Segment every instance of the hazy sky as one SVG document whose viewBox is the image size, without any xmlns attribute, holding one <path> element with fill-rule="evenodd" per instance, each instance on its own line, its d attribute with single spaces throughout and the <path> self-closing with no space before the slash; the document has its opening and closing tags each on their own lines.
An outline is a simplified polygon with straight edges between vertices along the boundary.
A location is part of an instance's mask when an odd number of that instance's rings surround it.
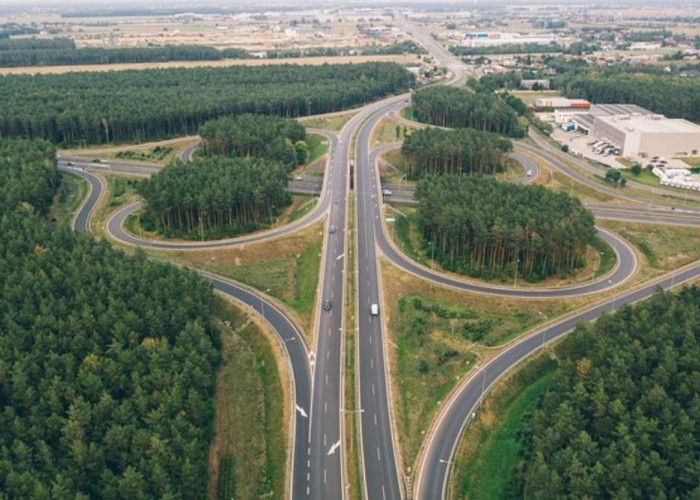
<svg viewBox="0 0 700 500">
<path fill-rule="evenodd" d="M 130 0 L 0 0 L 0 8 L 12 7 L 13 9 L 30 10 L 37 7 L 51 7 L 63 10 L 72 9 L 81 9 L 98 7 L 102 9 L 113 8 L 135 7 L 142 9 L 152 7 L 190 8 L 203 7 L 219 7 L 223 8 L 244 7 L 249 11 L 252 7 L 283 6 L 296 7 L 300 6 L 333 5 L 347 5 L 360 4 L 364 5 L 419 4 L 425 5 L 434 4 L 450 4 L 458 6 L 498 4 L 587 4 L 595 5 L 617 3 L 628 4 L 632 3 L 641 4 L 699 4 L 700 0 L 606 0 L 602 2 L 598 0 L 478 0 L 423 0 L 253 0 L 148 0 L 144 1 Z"/>
</svg>

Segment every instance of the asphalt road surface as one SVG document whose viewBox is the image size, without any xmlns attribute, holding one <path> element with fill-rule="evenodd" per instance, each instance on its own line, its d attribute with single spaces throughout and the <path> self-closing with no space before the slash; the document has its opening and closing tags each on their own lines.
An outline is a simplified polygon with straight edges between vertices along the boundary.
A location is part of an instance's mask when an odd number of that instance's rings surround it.
<svg viewBox="0 0 700 500">
<path fill-rule="evenodd" d="M 464 428 L 475 412 L 481 400 L 495 382 L 513 367 L 548 343 L 571 331 L 578 323 L 594 321 L 604 313 L 618 308 L 623 305 L 635 302 L 651 297 L 659 287 L 666 289 L 691 280 L 700 276 L 700 265 L 695 265 L 682 271 L 676 272 L 670 277 L 609 300 L 597 306 L 575 315 L 520 340 L 483 366 L 469 378 L 467 382 L 456 391 L 453 398 L 444 405 L 445 410 L 440 416 L 436 427 L 430 436 L 416 482 L 416 499 L 425 500 L 443 499 L 447 494 L 447 483 L 454 459 L 454 453 Z"/>
<path fill-rule="evenodd" d="M 564 298 L 599 292 L 621 284 L 635 274 L 637 267 L 637 260 L 634 252 L 628 244 L 616 236 L 602 229 L 598 229 L 598 236 L 611 246 L 617 255 L 618 264 L 611 273 L 597 280 L 569 287 L 552 289 L 497 286 L 492 284 L 469 281 L 443 273 L 437 272 L 418 263 L 408 257 L 396 247 L 381 220 L 382 213 L 377 209 L 373 219 L 376 226 L 376 236 L 379 247 L 386 258 L 403 270 L 434 283 L 465 291 L 509 297 L 534 298 Z M 377 149 L 366 155 L 371 169 L 376 164 Z M 381 196 L 380 190 L 377 195 Z"/>
<path fill-rule="evenodd" d="M 359 330 L 359 369 L 362 449 L 366 494 L 366 498 L 386 500 L 400 499 L 401 495 L 394 444 L 386 361 L 384 326 L 376 243 L 376 231 L 378 227 L 379 204 L 381 203 L 380 186 L 374 162 L 368 155 L 372 128 L 386 113 L 385 107 L 368 119 L 358 133 L 356 148 L 357 167 L 355 172 L 357 205 L 357 323 Z M 376 317 L 370 314 L 371 304 L 379 304 L 381 313 Z"/>
<path fill-rule="evenodd" d="M 338 138 L 333 134 L 325 134 L 326 138 L 330 141 L 328 171 L 324 177 L 321 195 L 316 205 L 309 213 L 293 222 L 278 228 L 233 238 L 211 241 L 173 241 L 144 239 L 132 234 L 125 229 L 124 224 L 127 218 L 143 206 L 143 202 L 136 202 L 128 205 L 113 215 L 107 222 L 107 232 L 114 238 L 126 244 L 149 249 L 166 250 L 189 250 L 222 248 L 265 241 L 289 235 L 322 219 L 327 213 L 331 205 L 332 189 L 327 188 L 329 184 L 333 186 L 332 172 L 338 172 L 344 168 L 346 156 L 335 153 L 339 145 Z M 310 193 L 317 190 L 310 187 Z"/>
<path fill-rule="evenodd" d="M 681 270 L 653 283 L 645 285 L 562 320 L 514 343 L 482 367 L 454 392 L 453 397 L 442 406 L 442 411 L 435 426 L 430 433 L 425 451 L 422 455 L 415 485 L 416 499 L 435 500 L 445 498 L 447 491 L 447 483 L 456 448 L 463 430 L 474 413 L 479 403 L 494 382 L 513 367 L 543 346 L 570 331 L 581 321 L 594 321 L 602 314 L 619 306 L 648 298 L 660 287 L 667 289 L 700 276 L 700 263 Z M 452 64 L 455 59 L 427 35 L 413 25 L 410 33 L 439 59 L 446 64 Z M 540 150 L 524 145 L 520 145 L 523 149 L 548 161 L 571 177 L 587 185 L 594 182 L 569 168 L 556 158 Z M 619 253 L 621 248 L 615 247 L 618 256 L 619 268 L 613 275 L 628 272 L 631 264 L 629 260 L 633 255 Z M 607 190 L 596 183 L 593 188 L 600 191 Z M 578 287 L 576 294 L 587 293 L 584 288 Z M 635 214 L 628 214 L 626 220 L 634 220 Z M 599 282 L 593 287 L 605 287 L 605 282 Z M 615 196 L 629 199 L 615 190 Z M 639 199 L 630 199 L 634 203 L 639 203 Z M 377 230 L 383 240 L 383 231 Z M 615 212 L 622 217 L 626 215 Z"/>
<path fill-rule="evenodd" d="M 294 440 L 292 454 L 292 475 L 290 479 L 293 498 L 303 498 L 306 486 L 302 477 L 308 457 L 307 444 L 309 437 L 310 424 L 308 413 L 311 406 L 311 370 L 309 361 L 310 357 L 302 336 L 292 321 L 272 303 L 253 291 L 220 277 L 207 273 L 201 274 L 209 280 L 216 291 L 230 297 L 256 311 L 272 329 L 287 352 L 287 358 L 292 372 L 295 409 L 291 411 L 294 419 Z M 104 187 L 100 179 L 88 172 L 68 167 L 61 167 L 61 170 L 85 179 L 90 183 L 90 191 L 85 201 L 74 218 L 73 227 L 77 232 L 90 232 L 89 222 L 98 202 L 104 193 Z"/>
</svg>

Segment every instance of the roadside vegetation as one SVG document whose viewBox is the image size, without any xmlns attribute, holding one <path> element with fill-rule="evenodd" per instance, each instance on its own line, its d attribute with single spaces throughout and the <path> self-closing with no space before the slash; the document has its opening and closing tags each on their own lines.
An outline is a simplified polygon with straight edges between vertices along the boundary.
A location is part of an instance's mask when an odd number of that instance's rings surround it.
<svg viewBox="0 0 700 500">
<path fill-rule="evenodd" d="M 217 373 L 215 400 L 216 412 L 214 423 L 214 436 L 209 455 L 210 478 L 208 498 L 219 499 L 264 497 L 278 499 L 285 498 L 288 427 L 286 414 L 290 397 L 284 376 L 284 354 L 266 327 L 250 320 L 240 309 L 222 298 L 216 298 L 214 311 L 215 325 L 221 333 L 221 364 Z"/>
<path fill-rule="evenodd" d="M 310 166 L 322 158 L 328 153 L 330 145 L 329 144 L 328 139 L 320 135 L 309 133 L 306 137 L 307 150 L 308 152 L 305 165 Z"/>
<path fill-rule="evenodd" d="M 455 454 L 454 476 L 451 482 L 453 498 L 462 500 L 467 499 L 495 500 L 517 497 L 510 489 L 515 467 L 519 461 L 524 450 L 519 437 L 528 432 L 529 423 L 538 403 L 552 382 L 556 361 L 545 354 L 526 361 L 494 386 L 476 413 L 476 418 L 470 421 L 460 441 Z"/>
<path fill-rule="evenodd" d="M 298 322 L 310 340 L 313 324 L 322 247 L 322 224 L 316 224 L 286 237 L 240 247 L 192 252 L 171 251 L 146 251 L 160 259 L 167 259 L 177 264 L 200 269 L 233 279 L 244 284 L 255 288 L 280 301 Z"/>
<path fill-rule="evenodd" d="M 61 149 L 60 154 L 64 156 L 73 156 L 82 157 L 88 161 L 96 158 L 109 161 L 114 159 L 119 160 L 146 162 L 165 164 L 179 156 L 183 149 L 198 141 L 198 136 L 188 136 L 167 140 L 151 142 L 142 142 L 134 144 L 89 146 L 82 148 Z"/>
<path fill-rule="evenodd" d="M 141 180 L 140 178 L 112 175 L 92 174 L 98 176 L 104 181 L 105 187 L 105 194 L 99 203 L 91 220 L 91 232 L 96 235 L 102 237 L 106 236 L 104 228 L 109 217 L 116 209 L 139 199 L 137 192 L 136 187 Z"/>
<path fill-rule="evenodd" d="M 161 162 L 173 153 L 173 148 L 168 146 L 156 146 L 146 152 L 129 150 L 117 152 L 114 158 L 120 159 Z"/>
<path fill-rule="evenodd" d="M 342 113 L 333 113 L 327 116 L 321 116 L 301 117 L 297 119 L 308 128 L 313 128 L 336 132 L 340 131 L 343 127 L 357 112 L 356 109 Z"/>
<path fill-rule="evenodd" d="M 422 265 L 447 273 L 452 272 L 443 266 L 439 260 L 435 258 L 436 254 L 420 229 L 421 221 L 416 207 L 410 206 L 388 205 L 387 212 L 387 217 L 394 219 L 392 223 L 387 221 L 389 234 L 398 248 L 409 257 Z M 554 275 L 536 282 L 525 282 L 520 274 L 517 282 L 514 275 L 505 275 L 489 278 L 472 278 L 476 280 L 483 280 L 487 282 L 496 282 L 507 285 L 525 284 L 530 287 L 549 287 L 566 286 L 597 278 L 606 274 L 612 270 L 617 263 L 617 259 L 613 249 L 596 235 L 587 247 L 585 254 L 585 265 L 570 274 Z"/>
<path fill-rule="evenodd" d="M 637 248 L 642 255 L 646 265 L 657 275 L 691 263 L 700 259 L 700 228 L 696 227 L 640 223 L 634 223 L 625 221 L 607 220 L 600 220 L 599 224 L 603 227 L 614 231 Z"/>
<path fill-rule="evenodd" d="M 202 139 L 202 152 L 208 156 L 216 155 L 221 156 L 245 158 L 251 156 L 262 158 L 280 163 L 290 171 L 300 164 L 306 163 L 308 156 L 308 148 L 305 127 L 295 120 L 281 117 L 251 114 L 242 114 L 235 116 L 222 117 L 206 122 L 200 127 L 199 134 Z"/>
<path fill-rule="evenodd" d="M 358 382 L 356 369 L 358 342 L 355 313 L 356 300 L 355 265 L 354 229 L 355 225 L 355 199 L 352 192 L 349 197 L 348 210 L 348 226 L 346 246 L 347 250 L 346 267 L 347 284 L 346 289 L 346 315 L 344 336 L 345 340 L 343 355 L 344 371 L 344 407 L 346 411 L 343 413 L 346 449 L 346 462 L 348 490 L 346 497 L 350 500 L 361 500 L 363 496 L 363 478 L 362 465 L 360 459 L 360 424 L 361 414 L 358 410 L 357 389 Z"/>
<path fill-rule="evenodd" d="M 289 169 L 278 162 L 252 157 L 241 158 L 201 157 L 187 163 L 176 161 L 138 185 L 138 192 L 145 200 L 146 206 L 140 220 L 141 225 L 148 231 L 155 230 L 167 237 L 182 237 L 188 239 L 216 239 L 253 231 L 265 223 L 272 224 L 273 218 L 293 201 L 286 189 Z"/>
<path fill-rule="evenodd" d="M 513 137 L 523 137 L 526 130 L 519 122 L 516 112 L 507 104 L 505 100 L 491 93 L 474 93 L 462 88 L 442 86 L 429 86 L 416 91 L 413 96 L 413 117 L 417 120 L 437 126 L 457 128 L 468 128 L 497 133 Z"/>
<path fill-rule="evenodd" d="M 393 401 L 396 406 L 398 437 L 405 466 L 412 466 L 428 428 L 441 403 L 462 377 L 469 373 L 478 363 L 493 356 L 502 344 L 547 321 L 571 311 L 585 303 L 581 299 L 567 300 L 524 300 L 465 293 L 433 285 L 383 262 L 381 267 L 385 313 L 389 333 L 388 352 L 390 363 Z"/>
<path fill-rule="evenodd" d="M 395 142 L 405 140 L 417 127 L 402 123 L 390 117 L 385 117 L 380 120 L 375 129 L 372 139 L 372 146 L 376 147 Z"/>
<path fill-rule="evenodd" d="M 212 434 L 214 375 L 219 359 L 217 334 L 209 323 L 213 296 L 208 285 L 192 273 L 144 260 L 143 256 L 129 257 L 90 236 L 74 234 L 66 225 L 50 223 L 45 217 L 58 189 L 58 174 L 54 166 L 55 150 L 44 142 L 2 140 L 1 147 L 0 234 L 0 280 L 4 285 L 0 293 L 0 344 L 2 411 L 0 415 L 0 447 L 7 451 L 0 460 L 0 490 L 14 498 L 42 498 L 54 491 L 69 497 L 202 497 L 207 487 L 206 453 Z"/>
<path fill-rule="evenodd" d="M 55 195 L 49 214 L 50 219 L 60 223 L 70 224 L 73 217 L 88 193 L 89 187 L 88 181 L 77 176 L 61 172 L 61 180 Z"/>
<path fill-rule="evenodd" d="M 552 384 L 537 406 L 527 430 L 519 438 L 523 452 L 515 470 L 511 491 L 535 497 L 577 496 L 619 498 L 691 497 L 698 488 L 697 475 L 688 472 L 700 457 L 698 391 L 696 381 L 700 372 L 700 351 L 698 339 L 700 310 L 700 288 L 688 287 L 675 294 L 658 293 L 653 299 L 602 317 L 593 324 L 583 323 L 556 347 L 556 356 L 561 361 L 554 374 Z"/>
<path fill-rule="evenodd" d="M 129 256 L 86 234 L 73 233 L 65 224 L 54 224 L 47 219 L 68 220 L 87 189 L 85 180 L 66 174 L 59 184 L 54 147 L 45 141 L 0 140 L 0 234 L 0 283 L 0 344 L 13 347 L 0 349 L 0 424 L 0 448 L 7 451 L 0 459 L 0 491 L 15 498 L 42 498 L 50 496 L 117 498 L 284 498 L 286 484 L 288 383 L 280 369 L 284 362 L 281 348 L 264 328 L 212 293 L 210 285 L 192 272 L 148 260 L 141 251 Z M 114 207 L 134 197 L 134 180 L 111 176 L 106 179 L 110 195 L 104 207 Z"/>
<path fill-rule="evenodd" d="M 481 176 L 505 171 L 509 163 L 506 153 L 512 150 L 512 142 L 495 134 L 468 129 L 445 130 L 434 128 L 417 129 L 409 135 L 403 143 L 401 150 L 408 166 L 407 173 L 410 179 L 414 179 L 433 174 L 461 174 Z"/>
</svg>

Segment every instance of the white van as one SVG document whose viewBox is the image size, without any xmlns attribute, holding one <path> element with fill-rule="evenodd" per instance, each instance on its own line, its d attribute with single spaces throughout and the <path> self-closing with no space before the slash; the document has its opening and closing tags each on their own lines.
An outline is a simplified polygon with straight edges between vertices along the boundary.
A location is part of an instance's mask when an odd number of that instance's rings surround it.
<svg viewBox="0 0 700 500">
<path fill-rule="evenodd" d="M 379 307 L 377 303 L 372 303 L 370 307 L 370 315 L 374 316 L 378 316 L 379 314 Z"/>
</svg>

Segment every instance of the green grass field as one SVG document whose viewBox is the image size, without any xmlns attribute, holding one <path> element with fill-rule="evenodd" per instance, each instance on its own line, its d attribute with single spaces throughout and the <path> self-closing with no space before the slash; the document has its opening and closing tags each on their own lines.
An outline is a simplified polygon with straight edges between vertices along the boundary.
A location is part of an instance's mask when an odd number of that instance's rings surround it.
<svg viewBox="0 0 700 500">
<path fill-rule="evenodd" d="M 461 499 L 465 498 L 485 500 L 497 500 L 509 497 L 508 485 L 514 474 L 514 469 L 520 458 L 520 445 L 518 436 L 528 428 L 526 416 L 535 410 L 538 399 L 543 395 L 553 379 L 555 363 L 547 358 L 539 358 L 497 385 L 492 394 L 488 395 L 483 411 L 478 412 L 477 420 L 471 423 L 462 439 L 458 449 L 455 468 L 456 474 L 453 486 L 456 491 L 454 497 Z"/>
<path fill-rule="evenodd" d="M 314 207 L 319 198 L 313 196 L 297 195 L 293 195 L 295 199 L 299 198 L 300 201 L 290 212 L 286 222 L 290 223 L 302 217 L 311 211 Z"/>
<path fill-rule="evenodd" d="M 347 113 L 337 114 L 330 116 L 306 118 L 300 118 L 299 121 L 308 128 L 314 128 L 332 131 L 340 131 L 345 124 L 357 111 L 350 110 Z"/>
<path fill-rule="evenodd" d="M 631 223 L 621 221 L 605 220 L 601 222 L 603 226 L 616 232 L 635 246 L 641 252 L 650 268 L 657 271 L 669 271 L 700 259 L 700 229 L 692 227 L 687 227 L 657 224 Z"/>
<path fill-rule="evenodd" d="M 598 267 L 595 272 L 595 278 L 605 275 L 612 270 L 616 263 L 616 256 L 614 251 L 611 246 L 598 237 L 595 237 L 592 246 L 600 254 L 600 262 Z"/>
<path fill-rule="evenodd" d="M 324 137 L 320 135 L 313 134 L 309 134 L 306 141 L 309 148 L 309 157 L 306 164 L 310 164 L 327 154 L 329 146 L 328 140 Z"/>
<path fill-rule="evenodd" d="M 263 260 L 254 260 L 238 265 L 232 265 L 228 263 L 205 265 L 206 269 L 241 282 L 280 300 L 297 314 L 303 326 L 307 332 L 311 332 L 321 258 L 320 259 L 322 238 L 319 230 L 308 231 L 308 238 L 299 252 Z M 199 262 L 189 262 L 190 265 L 199 266 Z"/>
<path fill-rule="evenodd" d="M 285 490 L 287 435 L 284 417 L 285 394 L 279 371 L 279 362 L 270 339 L 238 309 L 221 298 L 216 298 L 215 323 L 222 335 L 222 361 L 217 377 L 215 430 L 216 434 L 211 461 L 212 483 L 210 487 L 210 497 L 222 499 L 239 498 L 284 498 Z"/>
<path fill-rule="evenodd" d="M 639 175 L 635 175 L 627 170 L 623 170 L 623 177 L 629 181 L 633 181 L 638 182 L 642 184 L 654 187 L 660 186 L 660 180 L 655 175 L 645 168 L 643 168 Z"/>
</svg>

